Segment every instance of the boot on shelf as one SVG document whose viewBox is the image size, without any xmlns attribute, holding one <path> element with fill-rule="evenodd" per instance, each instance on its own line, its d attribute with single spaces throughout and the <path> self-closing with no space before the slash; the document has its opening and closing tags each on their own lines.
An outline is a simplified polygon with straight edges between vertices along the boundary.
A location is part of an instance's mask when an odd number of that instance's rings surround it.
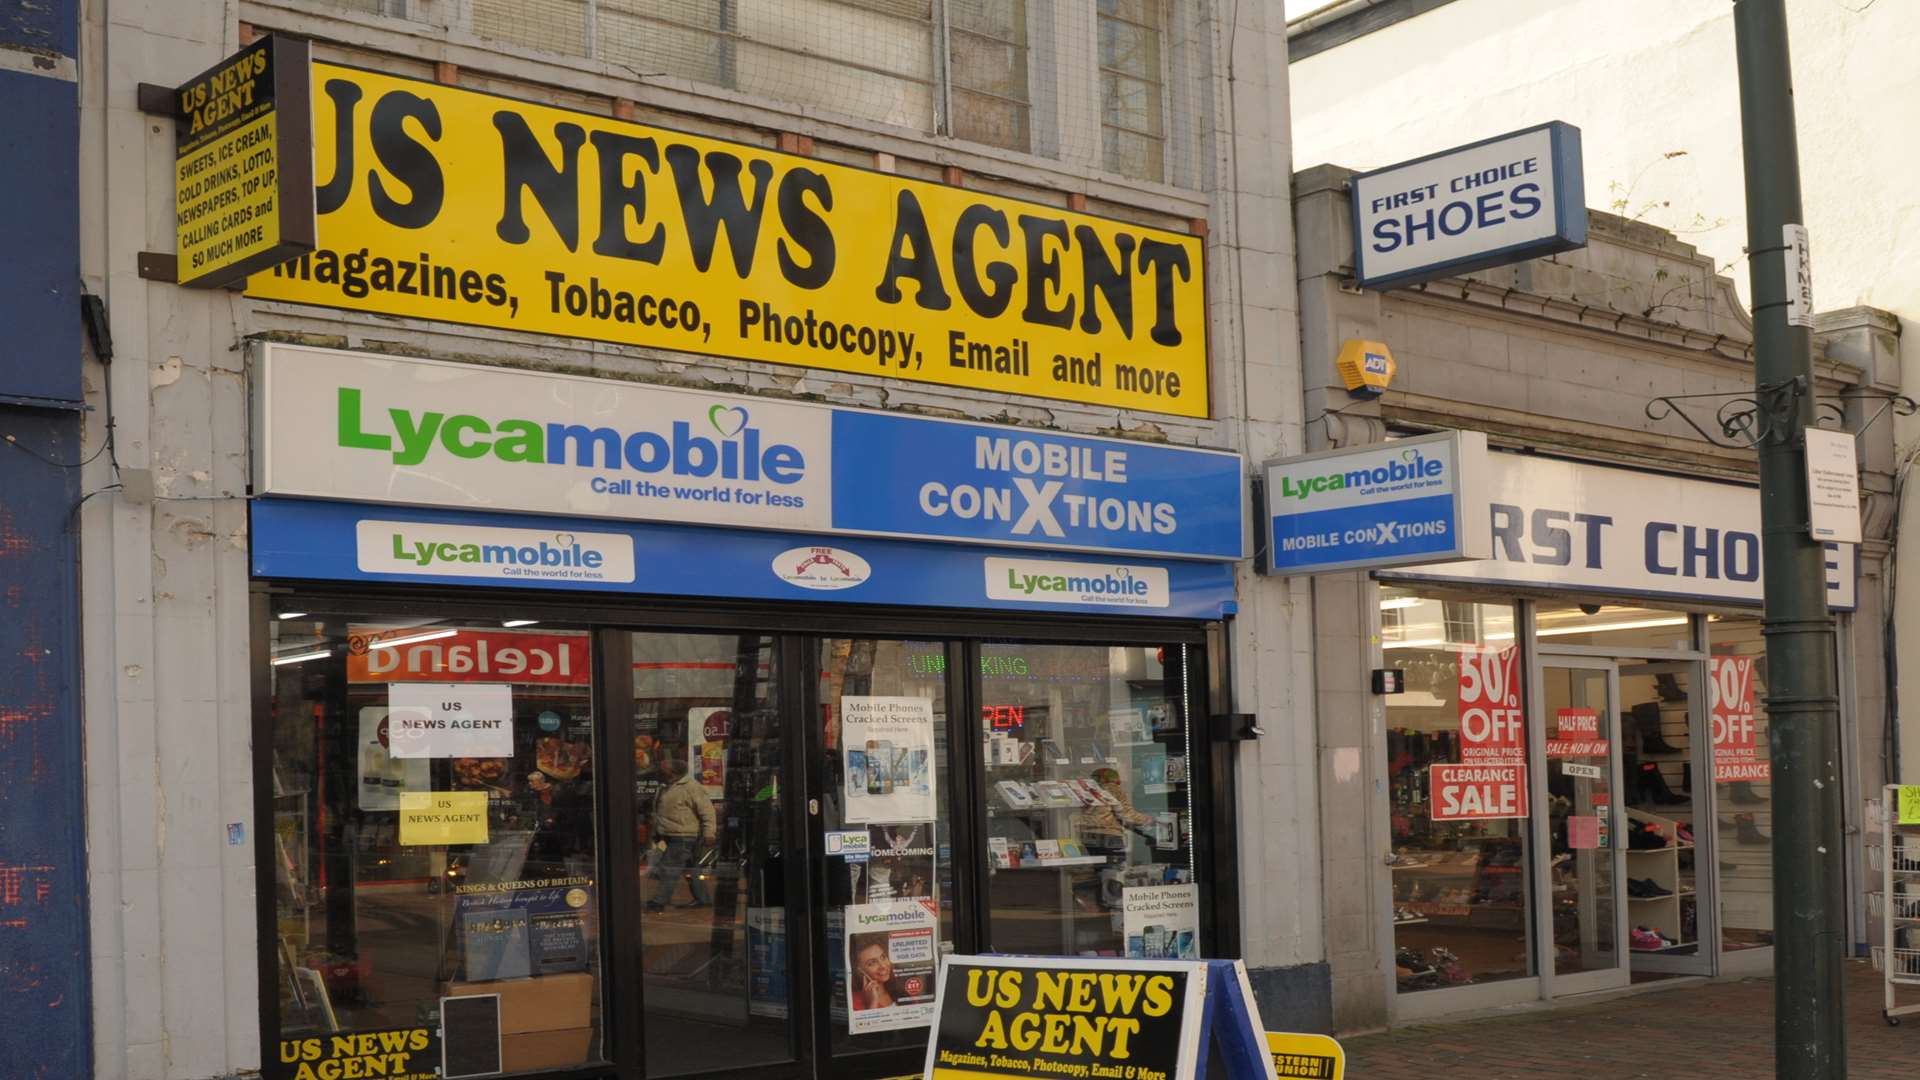
<svg viewBox="0 0 1920 1080">
<path fill-rule="evenodd" d="M 1643 805 L 1679 805 L 1688 803 L 1692 800 L 1689 794 L 1674 792 L 1667 784 L 1657 762 L 1643 762 L 1638 767 L 1634 778 L 1636 790 Z"/>
<path fill-rule="evenodd" d="M 1728 801 L 1735 804 L 1750 805 L 1764 805 L 1769 800 L 1755 793 L 1750 782 L 1746 781 L 1733 781 L 1728 784 Z"/>
<path fill-rule="evenodd" d="M 1682 748 L 1667 743 L 1661 730 L 1661 714 L 1658 702 L 1643 702 L 1632 707 L 1631 715 L 1640 732 L 1641 751 L 1646 754 L 1673 754 L 1685 752 Z"/>
</svg>

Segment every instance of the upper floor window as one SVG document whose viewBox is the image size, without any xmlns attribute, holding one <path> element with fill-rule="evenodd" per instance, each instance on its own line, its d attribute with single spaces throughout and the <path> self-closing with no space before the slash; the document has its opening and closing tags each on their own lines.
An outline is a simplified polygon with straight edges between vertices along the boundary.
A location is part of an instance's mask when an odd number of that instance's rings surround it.
<svg viewBox="0 0 1920 1080">
<path fill-rule="evenodd" d="M 1180 52 L 1168 39 L 1168 0 L 849 0 L 307 0 L 309 4 L 401 19 L 510 46 L 607 63 L 640 79 L 673 77 L 877 123 L 1091 165 L 1139 179 L 1168 180 L 1169 108 L 1169 54 Z"/>
<path fill-rule="evenodd" d="M 1098 59 L 1100 88 L 1103 166 L 1111 171 L 1142 179 L 1161 180 L 1165 175 L 1165 125 L 1164 16 L 1162 0 L 1098 0 Z"/>
</svg>

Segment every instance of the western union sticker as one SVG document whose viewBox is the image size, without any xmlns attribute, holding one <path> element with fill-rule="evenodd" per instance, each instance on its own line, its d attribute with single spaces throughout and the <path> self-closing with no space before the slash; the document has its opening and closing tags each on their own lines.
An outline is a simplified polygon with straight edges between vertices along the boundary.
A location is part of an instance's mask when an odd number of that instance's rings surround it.
<svg viewBox="0 0 1920 1080">
<path fill-rule="evenodd" d="M 484 844 L 488 842 L 487 793 L 483 791 L 466 792 L 402 792 L 399 797 L 399 844 L 406 845 Z"/>
<path fill-rule="evenodd" d="M 313 112 L 320 248 L 250 280 L 249 293 L 258 297 L 1190 416 L 1209 415 L 1203 242 L 1190 235 L 451 86 L 317 63 Z"/>
<path fill-rule="evenodd" d="M 1343 1080 L 1345 1064 L 1344 1050 L 1336 1040 L 1326 1035 L 1267 1032 L 1265 1036 L 1276 1077 L 1282 1080 L 1289 1078 L 1311 1078 L 1315 1080 Z"/>
</svg>

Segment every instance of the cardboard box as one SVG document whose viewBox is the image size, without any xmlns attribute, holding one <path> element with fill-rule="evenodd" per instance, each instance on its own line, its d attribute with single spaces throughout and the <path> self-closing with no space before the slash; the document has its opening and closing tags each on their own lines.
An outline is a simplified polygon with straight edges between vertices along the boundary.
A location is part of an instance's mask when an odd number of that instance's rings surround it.
<svg viewBox="0 0 1920 1080">
<path fill-rule="evenodd" d="M 501 1041 L 502 1070 L 506 1072 L 518 1072 L 587 1064 L 592 1046 L 593 1028 L 581 1027 L 505 1035 Z"/>
<path fill-rule="evenodd" d="M 444 996 L 457 997 L 499 993 L 501 1030 L 504 1045 L 508 1037 L 531 1033 L 591 1031 L 594 977 L 590 972 L 556 974 L 519 979 L 472 982 L 455 982 L 448 985 Z"/>
</svg>

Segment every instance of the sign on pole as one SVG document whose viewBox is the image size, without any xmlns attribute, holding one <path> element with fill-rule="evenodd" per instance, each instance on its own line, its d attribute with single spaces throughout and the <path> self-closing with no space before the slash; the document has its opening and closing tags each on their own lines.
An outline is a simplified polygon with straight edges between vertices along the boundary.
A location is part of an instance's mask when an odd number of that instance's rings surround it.
<svg viewBox="0 0 1920 1080">
<path fill-rule="evenodd" d="M 175 176 L 177 279 L 182 286 L 215 287 L 244 280 L 249 274 L 313 249 L 316 241 L 310 88 L 310 51 L 307 41 L 268 35 L 176 89 L 176 147 Z"/>
<path fill-rule="evenodd" d="M 1855 437 L 1848 432 L 1809 427 L 1805 431 L 1807 480 L 1811 533 L 1815 540 L 1839 543 L 1860 543 L 1862 539 L 1857 455 Z"/>
<path fill-rule="evenodd" d="M 1385 288 L 1445 277 L 1585 246 L 1587 226 L 1579 129 L 1556 121 L 1353 176 L 1351 184 L 1355 248 L 1355 276 L 1362 287 Z"/>
</svg>

